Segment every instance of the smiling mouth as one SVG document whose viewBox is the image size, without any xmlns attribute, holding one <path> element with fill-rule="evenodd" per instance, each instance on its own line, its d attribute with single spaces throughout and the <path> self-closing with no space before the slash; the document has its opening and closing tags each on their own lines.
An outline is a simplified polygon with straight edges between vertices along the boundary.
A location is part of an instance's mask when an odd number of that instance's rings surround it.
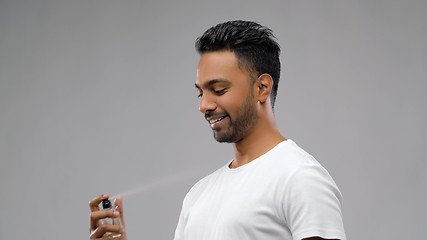
<svg viewBox="0 0 427 240">
<path fill-rule="evenodd" d="M 224 119 L 226 116 L 225 116 L 218 118 L 209 120 L 208 122 L 209 122 L 212 127 L 215 123 L 216 123 Z"/>
</svg>

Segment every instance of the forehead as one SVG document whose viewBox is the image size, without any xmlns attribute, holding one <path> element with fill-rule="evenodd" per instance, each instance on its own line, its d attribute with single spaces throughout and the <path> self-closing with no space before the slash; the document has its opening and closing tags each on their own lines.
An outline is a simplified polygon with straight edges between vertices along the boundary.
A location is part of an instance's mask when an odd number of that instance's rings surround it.
<svg viewBox="0 0 427 240">
<path fill-rule="evenodd" d="M 207 82 L 217 79 L 224 79 L 231 82 L 241 79 L 245 80 L 249 79 L 249 75 L 246 70 L 239 67 L 238 61 L 236 56 L 234 52 L 228 51 L 216 51 L 214 52 L 208 52 L 203 54 L 200 59 L 197 70 L 196 85 L 203 86 Z"/>
</svg>

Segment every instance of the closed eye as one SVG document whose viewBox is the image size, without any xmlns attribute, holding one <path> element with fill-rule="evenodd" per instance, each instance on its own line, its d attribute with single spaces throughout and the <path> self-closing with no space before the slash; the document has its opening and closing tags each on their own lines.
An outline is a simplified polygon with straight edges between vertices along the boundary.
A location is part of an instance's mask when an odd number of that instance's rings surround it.
<svg viewBox="0 0 427 240">
<path fill-rule="evenodd" d="M 224 94 L 226 92 L 227 88 L 223 88 L 225 89 L 215 90 L 213 90 L 214 94 L 219 96 Z"/>
<path fill-rule="evenodd" d="M 203 92 L 196 84 L 196 88 L 198 95 L 197 96 L 198 98 L 202 97 L 203 93 Z"/>
</svg>

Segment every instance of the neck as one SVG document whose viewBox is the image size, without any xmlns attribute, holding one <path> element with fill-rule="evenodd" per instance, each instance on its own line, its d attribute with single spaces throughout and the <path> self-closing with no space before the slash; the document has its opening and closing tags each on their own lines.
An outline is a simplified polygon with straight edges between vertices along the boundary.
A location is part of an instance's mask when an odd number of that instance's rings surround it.
<svg viewBox="0 0 427 240">
<path fill-rule="evenodd" d="M 266 114 L 262 114 L 256 126 L 252 130 L 249 134 L 239 141 L 233 144 L 234 152 L 235 156 L 234 159 L 230 165 L 230 168 L 236 168 L 248 163 L 254 160 L 267 152 L 273 148 L 278 144 L 286 139 L 282 136 L 277 127 L 274 120 L 274 116 L 272 111 Z"/>
</svg>

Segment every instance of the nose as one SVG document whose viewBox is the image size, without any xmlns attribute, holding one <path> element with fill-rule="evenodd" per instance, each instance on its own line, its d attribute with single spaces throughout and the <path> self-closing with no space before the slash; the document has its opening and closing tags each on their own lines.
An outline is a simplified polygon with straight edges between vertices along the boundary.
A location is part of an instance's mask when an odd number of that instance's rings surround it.
<svg viewBox="0 0 427 240">
<path fill-rule="evenodd" d="M 201 97 L 201 98 L 199 106 L 199 111 L 204 114 L 208 112 L 213 111 L 215 110 L 217 106 L 215 102 L 205 94 Z"/>
</svg>

